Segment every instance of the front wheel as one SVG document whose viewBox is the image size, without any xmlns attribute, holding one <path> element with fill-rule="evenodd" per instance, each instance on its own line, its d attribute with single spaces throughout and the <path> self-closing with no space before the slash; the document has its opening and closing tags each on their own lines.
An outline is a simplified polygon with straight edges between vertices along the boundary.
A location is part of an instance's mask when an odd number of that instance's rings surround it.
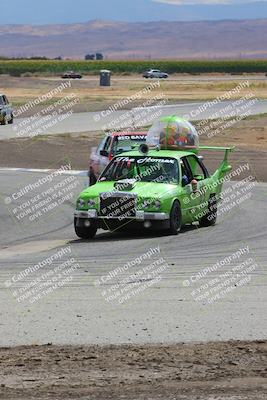
<svg viewBox="0 0 267 400">
<path fill-rule="evenodd" d="M 168 233 L 171 235 L 177 235 L 181 229 L 182 221 L 182 216 L 181 209 L 180 205 L 178 201 L 175 201 L 172 207 L 170 214 L 169 224 Z"/>
<path fill-rule="evenodd" d="M 77 225 L 78 221 L 77 218 L 74 218 L 74 226 L 75 232 L 77 236 L 83 239 L 92 239 L 95 237 L 97 230 L 97 226 L 94 222 L 93 224 L 91 221 L 89 226 L 81 225 L 83 226 L 78 225 L 80 226 Z"/>
</svg>

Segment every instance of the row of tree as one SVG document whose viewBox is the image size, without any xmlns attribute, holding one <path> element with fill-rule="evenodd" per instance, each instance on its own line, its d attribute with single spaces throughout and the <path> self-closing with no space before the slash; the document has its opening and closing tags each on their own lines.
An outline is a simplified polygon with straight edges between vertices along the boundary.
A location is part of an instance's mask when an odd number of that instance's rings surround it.
<svg viewBox="0 0 267 400">
<path fill-rule="evenodd" d="M 11 57 L 1 56 L 0 54 L 0 60 L 20 60 L 24 59 L 31 60 L 62 60 L 64 59 L 60 56 L 53 58 L 51 58 L 43 56 L 22 57 Z M 94 54 L 86 54 L 84 58 L 86 60 L 103 60 L 104 58 L 103 54 L 101 53 L 98 53 Z"/>
</svg>

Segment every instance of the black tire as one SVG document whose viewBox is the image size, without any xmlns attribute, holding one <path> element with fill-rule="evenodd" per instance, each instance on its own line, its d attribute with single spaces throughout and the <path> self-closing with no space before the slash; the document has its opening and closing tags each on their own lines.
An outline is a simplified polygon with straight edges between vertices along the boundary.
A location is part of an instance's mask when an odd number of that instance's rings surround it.
<svg viewBox="0 0 267 400">
<path fill-rule="evenodd" d="M 92 239 L 95 237 L 97 230 L 97 225 L 93 223 L 93 224 L 88 227 L 82 226 L 77 226 L 77 218 L 74 218 L 74 226 L 75 232 L 77 236 L 83 239 Z"/>
<path fill-rule="evenodd" d="M 90 171 L 89 174 L 89 186 L 91 186 L 95 184 L 96 184 L 97 180 L 97 179 L 94 174 L 94 173 Z"/>
<path fill-rule="evenodd" d="M 179 202 L 176 200 L 173 204 L 170 214 L 168 233 L 168 234 L 173 235 L 177 235 L 181 229 L 182 220 L 182 216 L 181 209 Z"/>
<path fill-rule="evenodd" d="M 209 201 L 208 206 L 208 210 L 206 214 L 200 219 L 199 224 L 202 227 L 206 227 L 215 225 L 217 218 L 217 202 L 216 195 L 211 195 Z"/>
<path fill-rule="evenodd" d="M 12 113 L 11 118 L 8 122 L 8 124 L 13 124 L 14 120 L 14 117 Z"/>
</svg>

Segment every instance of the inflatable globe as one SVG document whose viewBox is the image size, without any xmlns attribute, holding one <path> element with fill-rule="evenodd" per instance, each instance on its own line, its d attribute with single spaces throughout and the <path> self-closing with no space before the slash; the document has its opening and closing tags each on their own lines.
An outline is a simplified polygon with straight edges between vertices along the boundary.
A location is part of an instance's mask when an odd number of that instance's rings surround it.
<svg viewBox="0 0 267 400">
<path fill-rule="evenodd" d="M 157 147 L 163 150 L 171 149 L 175 150 L 196 149 L 199 147 L 199 139 L 197 131 L 193 125 L 186 120 L 176 116 L 170 116 L 168 117 L 164 117 L 154 123 L 148 132 L 146 140 L 147 144 L 150 148 Z"/>
</svg>

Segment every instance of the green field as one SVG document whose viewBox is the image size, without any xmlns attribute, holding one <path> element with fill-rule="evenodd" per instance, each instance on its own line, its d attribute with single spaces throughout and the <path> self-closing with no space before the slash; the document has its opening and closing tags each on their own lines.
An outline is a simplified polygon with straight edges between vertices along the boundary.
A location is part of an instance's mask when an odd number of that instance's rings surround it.
<svg viewBox="0 0 267 400">
<path fill-rule="evenodd" d="M 192 74 L 205 73 L 212 73 L 216 72 L 221 73 L 263 73 L 267 72 L 267 60 L 228 60 L 212 61 L 208 60 L 190 61 L 177 61 L 173 60 L 165 61 L 160 60 L 142 61 L 74 61 L 42 60 L 0 60 L 0 74 L 9 74 L 15 76 L 20 76 L 25 73 L 50 75 L 63 73 L 67 70 L 73 70 L 90 74 L 98 73 L 102 69 L 108 69 L 115 73 L 140 73 L 149 68 L 157 68 L 170 73 L 188 73 Z"/>
</svg>

